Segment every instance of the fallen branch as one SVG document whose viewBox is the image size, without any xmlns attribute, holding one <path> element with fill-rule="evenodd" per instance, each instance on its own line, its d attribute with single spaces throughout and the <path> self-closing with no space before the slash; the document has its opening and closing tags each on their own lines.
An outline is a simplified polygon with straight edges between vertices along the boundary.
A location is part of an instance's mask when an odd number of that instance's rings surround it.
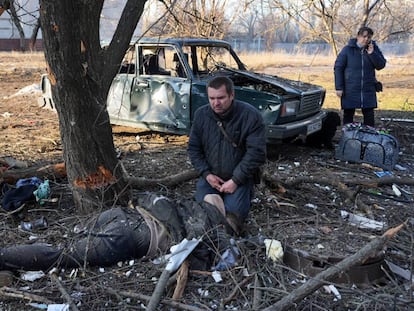
<svg viewBox="0 0 414 311">
<path fill-rule="evenodd" d="M 354 266 L 362 263 L 367 259 L 378 253 L 378 252 L 382 250 L 387 241 L 394 237 L 402 228 L 405 224 L 400 224 L 399 226 L 389 229 L 381 236 L 373 240 L 354 254 L 344 259 L 335 265 L 323 271 L 310 279 L 305 283 L 280 300 L 276 303 L 263 310 L 264 311 L 280 311 L 287 310 L 293 307 L 296 302 L 300 301 L 327 283 L 338 274 L 346 271 Z"/>
<path fill-rule="evenodd" d="M 9 298 L 15 298 L 25 300 L 27 300 L 31 302 L 34 301 L 40 302 L 46 304 L 53 304 L 53 302 L 46 298 L 38 295 L 32 294 L 8 287 L 4 287 L 0 288 L 0 296 L 1 296 Z"/>
<path fill-rule="evenodd" d="M 151 297 L 151 296 L 146 295 L 127 291 L 116 291 L 110 288 L 105 288 L 105 290 L 109 293 L 113 295 L 120 295 L 126 297 L 137 299 L 145 301 L 150 301 Z M 202 311 L 207 309 L 202 309 L 192 306 L 181 303 L 168 299 L 164 299 L 160 301 L 163 305 L 167 305 L 171 307 L 176 308 L 180 310 L 197 311 Z"/>
<path fill-rule="evenodd" d="M 16 169 L 10 169 L 5 171 L 0 175 L 0 179 L 3 179 L 7 183 L 11 184 L 15 184 L 17 180 L 26 178 L 35 177 L 50 179 L 59 179 L 67 177 L 64 163 L 60 163 L 56 164 L 51 164 L 44 166 L 34 166 L 26 168 Z"/>
<path fill-rule="evenodd" d="M 185 260 L 179 269 L 177 273 L 177 284 L 174 290 L 174 292 L 172 298 L 173 300 L 177 300 L 181 298 L 183 295 L 188 280 L 189 266 L 189 261 Z"/>
<path fill-rule="evenodd" d="M 170 186 L 174 186 L 181 183 L 198 177 L 200 175 L 194 170 L 189 170 L 173 175 L 156 179 L 149 179 L 141 177 L 126 177 L 126 181 L 131 185 L 135 187 L 142 188 L 158 185 Z"/>
</svg>

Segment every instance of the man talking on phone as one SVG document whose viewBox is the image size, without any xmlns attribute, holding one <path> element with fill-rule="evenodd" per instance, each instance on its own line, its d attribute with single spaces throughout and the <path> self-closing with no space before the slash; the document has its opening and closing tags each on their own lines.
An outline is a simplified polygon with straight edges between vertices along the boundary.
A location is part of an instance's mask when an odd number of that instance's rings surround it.
<svg viewBox="0 0 414 311">
<path fill-rule="evenodd" d="M 361 27 L 358 32 L 356 38 L 350 39 L 347 45 L 340 52 L 335 62 L 334 69 L 336 96 L 340 97 L 343 114 L 343 124 L 353 123 L 355 111 L 357 108 L 362 110 L 363 118 L 363 124 L 368 126 L 375 127 L 375 122 L 374 109 L 377 108 L 377 99 L 376 92 L 381 91 L 378 87 L 375 71 L 383 69 L 386 64 L 386 60 L 383 55 L 376 42 L 372 40 L 374 32 L 370 27 Z"/>
</svg>

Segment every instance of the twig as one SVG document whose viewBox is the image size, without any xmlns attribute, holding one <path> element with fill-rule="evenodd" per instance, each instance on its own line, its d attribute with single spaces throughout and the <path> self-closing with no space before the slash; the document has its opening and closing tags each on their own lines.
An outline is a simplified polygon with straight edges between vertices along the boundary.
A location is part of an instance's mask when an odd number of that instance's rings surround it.
<svg viewBox="0 0 414 311">
<path fill-rule="evenodd" d="M 110 288 L 105 288 L 105 290 L 109 293 L 113 295 L 119 295 L 131 298 L 139 299 L 145 301 L 149 301 L 152 297 L 147 295 L 137 293 L 133 293 L 128 291 L 116 291 Z M 162 304 L 177 308 L 180 310 L 197 311 L 202 311 L 207 309 L 202 309 L 192 306 L 181 303 L 168 299 L 164 299 L 160 301 Z"/>
<path fill-rule="evenodd" d="M 66 290 L 58 278 L 54 273 L 51 273 L 50 276 L 53 282 L 54 281 L 56 283 L 59 290 L 67 302 L 70 306 L 72 311 L 79 311 L 79 310 L 76 305 L 73 301 L 69 294 L 68 294 Z"/>
<path fill-rule="evenodd" d="M 228 303 L 234 299 L 240 289 L 250 281 L 250 277 L 247 277 L 239 283 L 237 284 L 228 297 L 224 298 L 222 302 L 223 304 L 223 305 Z"/>
<path fill-rule="evenodd" d="M 259 302 L 261 301 L 262 297 L 262 292 L 260 288 L 260 281 L 257 274 L 255 274 L 254 288 L 253 291 L 253 302 L 252 304 L 253 310 L 258 310 L 259 308 Z"/>
</svg>

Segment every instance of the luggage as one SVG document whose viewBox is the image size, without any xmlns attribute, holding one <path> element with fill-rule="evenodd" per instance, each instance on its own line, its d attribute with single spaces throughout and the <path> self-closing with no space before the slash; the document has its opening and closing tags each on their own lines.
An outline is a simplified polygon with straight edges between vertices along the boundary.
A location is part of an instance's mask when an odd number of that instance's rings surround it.
<svg viewBox="0 0 414 311">
<path fill-rule="evenodd" d="M 342 131 L 342 135 L 335 151 L 335 158 L 341 160 L 359 163 L 364 162 L 380 167 L 387 170 L 392 170 L 398 160 L 399 148 L 398 142 L 394 136 L 378 131 L 373 128 L 364 126 L 357 126 L 353 125 L 347 125 Z"/>
</svg>

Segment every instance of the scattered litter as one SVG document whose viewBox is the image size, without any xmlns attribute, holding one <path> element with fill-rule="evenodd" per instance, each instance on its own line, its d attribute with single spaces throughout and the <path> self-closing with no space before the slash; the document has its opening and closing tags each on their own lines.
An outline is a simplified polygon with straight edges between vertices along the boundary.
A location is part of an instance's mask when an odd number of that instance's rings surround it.
<svg viewBox="0 0 414 311">
<path fill-rule="evenodd" d="M 327 293 L 331 293 L 335 295 L 336 299 L 341 300 L 341 295 L 335 286 L 331 284 L 332 285 L 327 285 L 323 286 L 323 287 Z"/>
<path fill-rule="evenodd" d="M 385 227 L 385 223 L 383 222 L 373 220 L 366 217 L 347 212 L 348 211 L 341 210 L 341 215 L 343 219 L 347 220 L 353 225 L 355 225 L 362 229 L 382 230 Z"/>
<path fill-rule="evenodd" d="M 49 275 L 56 274 L 58 273 L 58 269 L 55 267 L 51 269 L 48 273 Z"/>
<path fill-rule="evenodd" d="M 311 203 L 308 203 L 304 205 L 304 207 L 315 210 L 317 209 L 317 206 Z"/>
<path fill-rule="evenodd" d="M 48 307 L 47 304 L 35 303 L 28 303 L 27 305 L 37 309 L 46 310 L 47 310 Z"/>
<path fill-rule="evenodd" d="M 24 95 L 29 95 L 39 93 L 41 92 L 40 87 L 38 84 L 34 84 L 24 87 L 14 94 L 7 97 L 5 98 L 11 98 Z"/>
<path fill-rule="evenodd" d="M 67 304 L 52 304 L 48 305 L 47 311 L 69 311 L 69 305 Z"/>
<path fill-rule="evenodd" d="M 173 272 L 179 268 L 179 267 L 182 263 L 195 248 L 200 242 L 200 240 L 194 238 L 191 240 L 189 240 L 185 238 L 178 244 L 174 245 L 170 248 L 171 254 L 172 255 L 169 259 L 167 264 L 165 268 L 165 270 L 172 272 Z"/>
<path fill-rule="evenodd" d="M 218 271 L 213 271 L 212 274 L 212 276 L 216 283 L 218 283 L 222 281 L 221 273 Z"/>
<path fill-rule="evenodd" d="M 78 269 L 72 269 L 72 270 L 69 275 L 69 279 L 70 277 L 71 279 L 76 278 L 78 273 Z"/>
<path fill-rule="evenodd" d="M 19 226 L 22 230 L 27 231 L 31 231 L 39 229 L 45 229 L 48 227 L 48 223 L 46 218 L 43 216 L 38 219 L 32 221 L 26 222 L 22 221 Z"/>
<path fill-rule="evenodd" d="M 219 262 L 218 263 L 214 268 L 215 270 L 222 271 L 228 269 L 232 267 L 236 264 L 237 260 L 237 258 L 240 254 L 240 252 L 236 246 L 232 246 L 230 247 L 224 251 Z"/>
<path fill-rule="evenodd" d="M 402 166 L 398 164 L 396 164 L 394 168 L 399 171 L 407 171 L 407 168 Z"/>
<path fill-rule="evenodd" d="M 36 177 L 29 177 L 31 178 L 26 178 L 17 180 L 16 185 L 17 188 L 26 185 L 33 185 L 38 187 L 43 181 L 40 179 Z"/>
<path fill-rule="evenodd" d="M 131 273 L 132 275 L 132 270 L 129 270 L 125 272 L 125 276 L 128 277 L 130 277 Z"/>
<path fill-rule="evenodd" d="M 100 269 L 99 267 L 99 272 L 102 273 L 106 272 L 105 271 L 105 270 L 102 266 Z"/>
<path fill-rule="evenodd" d="M 28 271 L 24 273 L 19 277 L 23 280 L 32 282 L 45 276 L 45 273 L 42 271 Z"/>
<path fill-rule="evenodd" d="M 283 248 L 280 241 L 272 239 L 265 239 L 264 241 L 266 248 L 266 256 L 275 262 L 276 262 L 280 261 L 283 257 L 284 251 L 283 253 Z"/>
<path fill-rule="evenodd" d="M 12 117 L 10 116 L 14 115 L 8 112 L 6 112 L 2 114 L 2 117 L 7 118 Z"/>
<path fill-rule="evenodd" d="M 200 293 L 200 296 L 204 297 L 208 297 L 209 295 L 209 291 L 207 290 L 203 290 L 205 289 L 198 288 L 197 291 L 199 295 Z"/>
<path fill-rule="evenodd" d="M 45 180 L 44 182 L 39 185 L 38 186 L 37 190 L 36 190 L 32 193 L 36 196 L 36 201 L 38 201 L 42 206 L 44 203 L 43 199 L 47 199 L 49 196 L 50 195 L 50 191 L 49 180 Z"/>
<path fill-rule="evenodd" d="M 376 176 L 382 178 L 380 177 L 391 176 L 394 174 L 392 172 L 388 171 L 376 171 L 378 172 L 374 172 Z"/>
<path fill-rule="evenodd" d="M 317 248 L 320 249 L 324 249 L 325 247 L 321 244 L 317 244 Z"/>
<path fill-rule="evenodd" d="M 397 265 L 393 263 L 386 260 L 385 261 L 389 268 L 394 274 L 398 275 L 406 280 L 411 280 L 412 283 L 414 283 L 414 277 L 411 270 L 405 269 L 404 269 Z"/>
<path fill-rule="evenodd" d="M 396 184 L 393 184 L 392 187 L 392 189 L 394 193 L 397 197 L 400 197 L 401 196 L 401 192 Z"/>
</svg>

